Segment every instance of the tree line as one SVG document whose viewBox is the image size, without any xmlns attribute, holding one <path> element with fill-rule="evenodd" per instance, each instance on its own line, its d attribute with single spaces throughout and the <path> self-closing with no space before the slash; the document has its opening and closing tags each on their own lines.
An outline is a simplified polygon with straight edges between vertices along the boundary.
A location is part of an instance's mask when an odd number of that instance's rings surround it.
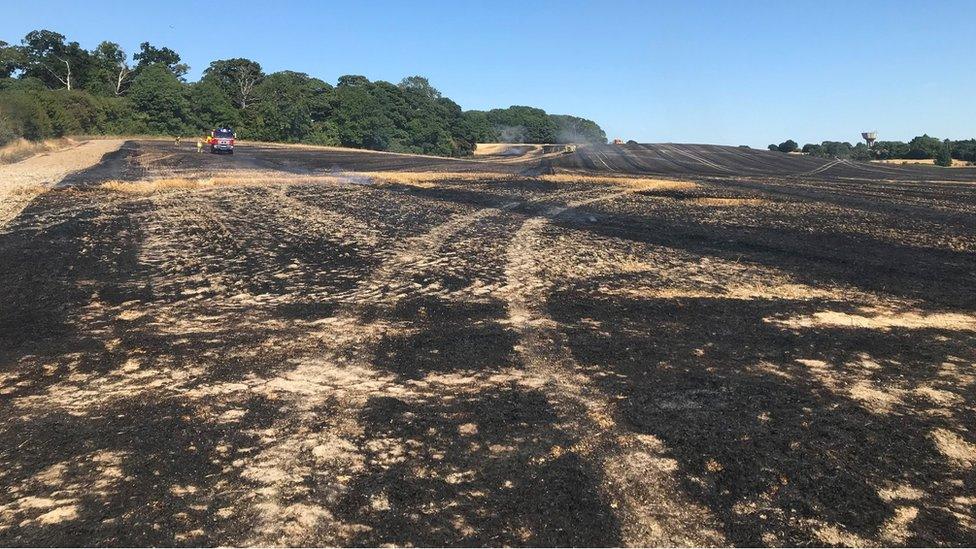
<svg viewBox="0 0 976 549">
<path fill-rule="evenodd" d="M 242 139 L 342 146 L 399 152 L 457 156 L 472 154 L 476 142 L 574 143 L 606 141 L 606 135 L 596 122 L 575 116 L 547 114 L 543 109 L 521 106 L 486 111 L 464 110 L 421 76 L 410 76 L 395 84 L 355 75 L 341 76 L 335 85 L 301 72 L 287 70 L 266 74 L 258 62 L 242 58 L 212 61 L 198 82 L 186 82 L 188 67 L 174 50 L 144 42 L 131 58 L 117 43 L 106 41 L 89 51 L 51 30 L 38 30 L 28 33 L 17 46 L 0 40 L 0 144 L 20 137 L 32 140 L 76 134 L 135 134 L 190 135 L 221 126 L 234 128 Z"/>
<path fill-rule="evenodd" d="M 910 160 L 933 159 L 937 165 L 950 166 L 953 159 L 976 164 L 976 139 L 960 140 L 943 140 L 923 134 L 907 142 L 897 141 L 876 141 L 870 149 L 864 142 L 853 145 L 848 142 L 825 141 L 820 144 L 806 144 L 801 148 L 794 140 L 787 140 L 782 143 L 768 145 L 770 150 L 787 153 L 800 152 L 814 156 L 858 160 L 890 160 L 901 159 Z"/>
</svg>

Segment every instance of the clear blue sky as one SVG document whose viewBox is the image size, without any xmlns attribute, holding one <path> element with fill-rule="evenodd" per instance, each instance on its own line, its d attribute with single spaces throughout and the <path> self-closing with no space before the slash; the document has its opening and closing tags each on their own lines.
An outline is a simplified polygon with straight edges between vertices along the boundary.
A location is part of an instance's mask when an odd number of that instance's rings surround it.
<svg viewBox="0 0 976 549">
<path fill-rule="evenodd" d="M 266 71 L 297 70 L 333 82 L 344 73 L 397 82 L 406 75 L 421 74 L 467 110 L 523 104 L 594 119 L 613 137 L 649 142 L 685 142 L 762 145 L 792 137 L 801 143 L 829 139 L 855 141 L 862 130 L 877 129 L 881 139 L 907 139 L 922 132 L 953 139 L 976 137 L 976 0 L 767 2 L 755 1 L 575 1 L 527 2 L 496 0 L 490 2 L 244 1 L 103 1 L 3 0 L 0 39 L 16 44 L 30 30 L 48 27 L 91 49 L 101 40 L 117 41 L 131 54 L 142 40 L 174 48 L 191 67 L 190 79 L 196 79 L 212 59 L 246 57 L 259 61 Z"/>
</svg>

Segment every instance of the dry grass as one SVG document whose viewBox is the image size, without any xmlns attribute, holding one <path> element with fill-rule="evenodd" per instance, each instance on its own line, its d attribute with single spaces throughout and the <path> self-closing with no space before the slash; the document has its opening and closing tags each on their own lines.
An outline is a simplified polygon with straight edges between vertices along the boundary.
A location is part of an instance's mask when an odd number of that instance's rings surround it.
<svg viewBox="0 0 976 549">
<path fill-rule="evenodd" d="M 976 461 L 976 445 L 971 444 L 954 432 L 944 429 L 937 429 L 932 432 L 932 437 L 938 448 L 941 453 L 955 463 L 968 468 L 972 466 Z"/>
<path fill-rule="evenodd" d="M 350 172 L 349 175 L 353 177 L 364 177 L 381 184 L 396 184 L 423 187 L 433 187 L 439 182 L 493 181 L 507 181 L 519 179 L 523 180 L 527 177 L 512 174 L 491 172 L 486 173 L 470 172 Z"/>
<path fill-rule="evenodd" d="M 541 152 L 544 145 L 534 144 L 502 143 L 478 143 L 473 154 L 477 156 L 512 155 L 523 155 L 532 152 Z"/>
<path fill-rule="evenodd" d="M 344 172 L 338 177 L 357 178 L 367 178 L 376 184 L 395 184 L 415 186 L 427 188 L 435 186 L 440 182 L 484 182 L 537 180 L 555 183 L 584 183 L 602 185 L 612 185 L 633 190 L 688 190 L 696 188 L 696 184 L 690 181 L 672 180 L 656 178 L 597 176 L 570 173 L 529 176 L 509 173 L 491 172 Z"/>
<path fill-rule="evenodd" d="M 177 190 L 184 190 L 204 188 L 212 186 L 209 179 L 165 178 L 152 180 L 130 181 L 109 180 L 99 185 L 100 188 L 118 192 L 134 194 L 149 194 Z"/>
<path fill-rule="evenodd" d="M 8 164 L 17 162 L 36 155 L 48 152 L 61 150 L 76 146 L 79 142 L 66 138 L 61 138 L 57 139 L 51 139 L 38 142 L 29 141 L 24 139 L 18 139 L 0 147 L 0 164 Z"/>
<path fill-rule="evenodd" d="M 835 290 L 821 289 L 799 284 L 775 284 L 748 283 L 715 289 L 678 288 L 674 287 L 646 287 L 602 288 L 601 293 L 612 296 L 616 295 L 633 298 L 646 299 L 718 299 L 751 301 L 756 300 L 777 300 L 808 301 L 814 299 L 837 298 L 839 293 Z M 639 272 L 634 264 L 620 269 L 621 273 Z"/>
<path fill-rule="evenodd" d="M 874 160 L 871 162 L 882 164 L 905 165 L 935 165 L 934 159 L 889 159 L 887 160 Z M 953 159 L 950 167 L 954 168 L 965 167 L 975 167 L 972 163 L 963 160 Z"/>
<path fill-rule="evenodd" d="M 170 177 L 135 181 L 108 181 L 100 185 L 102 189 L 135 194 L 147 194 L 170 191 L 206 189 L 222 186 L 328 184 L 350 183 L 368 185 L 403 185 L 424 188 L 432 188 L 443 182 L 487 182 L 539 180 L 560 183 L 585 183 L 616 186 L 632 190 L 686 190 L 698 187 L 695 183 L 688 181 L 642 178 L 606 177 L 572 174 L 542 175 L 537 177 L 495 172 L 342 172 L 319 176 L 294 176 L 277 173 L 249 171 L 241 175 L 227 174 L 219 176 L 196 178 Z"/>
<path fill-rule="evenodd" d="M 293 177 L 243 176 L 240 177 L 219 177 L 188 178 L 176 177 L 167 177 L 154 179 L 131 181 L 110 180 L 100 184 L 99 188 L 123 193 L 136 194 L 150 194 L 162 192 L 185 190 L 198 190 L 229 186 L 267 186 L 279 184 L 337 184 L 345 181 L 341 176 Z"/>
<path fill-rule="evenodd" d="M 748 206 L 756 206 L 768 203 L 768 201 L 763 199 L 747 198 L 724 198 L 704 197 L 695 199 L 692 202 L 699 205 L 723 207 Z"/>
<path fill-rule="evenodd" d="M 98 162 L 103 155 L 121 146 L 121 140 L 104 140 L 93 142 L 76 143 L 70 140 L 57 140 L 51 142 L 32 144 L 16 143 L 3 148 L 6 153 L 17 156 L 28 155 L 19 162 L 5 164 L 0 161 L 0 229 L 16 217 L 34 198 L 48 190 L 70 173 L 84 169 Z M 68 148 L 47 154 L 40 154 L 40 151 L 51 151 L 60 145 Z"/>
<path fill-rule="evenodd" d="M 650 190 L 691 190 L 699 187 L 696 183 L 684 180 L 674 180 L 658 178 L 598 176 L 568 173 L 559 174 L 543 175 L 538 178 L 547 182 L 565 183 L 586 183 L 604 185 L 613 185 L 637 191 Z"/>
<path fill-rule="evenodd" d="M 927 313 L 919 311 L 896 311 L 870 307 L 861 307 L 858 314 L 827 310 L 808 315 L 782 319 L 765 319 L 769 322 L 796 329 L 803 328 L 839 327 L 887 331 L 893 329 L 933 329 L 953 331 L 976 331 L 976 316 L 963 313 Z"/>
<path fill-rule="evenodd" d="M 224 186 L 270 186 L 274 185 L 335 184 L 348 183 L 370 185 L 399 184 L 427 188 L 434 187 L 439 181 L 466 181 L 505 180 L 514 177 L 507 174 L 490 174 L 439 172 L 347 172 L 318 176 L 295 176 L 261 172 L 249 171 L 241 175 L 227 175 L 197 178 L 169 177 L 135 181 L 108 181 L 100 185 L 102 189 L 135 194 L 147 194 L 170 191 L 207 189 Z"/>
</svg>

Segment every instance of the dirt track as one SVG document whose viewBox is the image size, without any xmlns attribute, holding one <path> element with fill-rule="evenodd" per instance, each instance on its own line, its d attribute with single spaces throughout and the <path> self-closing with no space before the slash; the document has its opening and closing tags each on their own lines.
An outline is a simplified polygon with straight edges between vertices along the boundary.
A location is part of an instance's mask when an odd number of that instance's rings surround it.
<svg viewBox="0 0 976 549">
<path fill-rule="evenodd" d="M 243 147 L 231 158 L 200 154 L 164 143 L 132 142 L 33 201 L 0 231 L 0 483 L 0 545 L 485 545 L 764 545 L 799 544 L 975 545 L 976 535 L 976 188 L 972 171 L 864 165 L 708 146 L 589 147 L 572 154 L 523 162 L 461 161 L 355 151 Z M 598 174 L 680 177 L 599 184 Z"/>
</svg>

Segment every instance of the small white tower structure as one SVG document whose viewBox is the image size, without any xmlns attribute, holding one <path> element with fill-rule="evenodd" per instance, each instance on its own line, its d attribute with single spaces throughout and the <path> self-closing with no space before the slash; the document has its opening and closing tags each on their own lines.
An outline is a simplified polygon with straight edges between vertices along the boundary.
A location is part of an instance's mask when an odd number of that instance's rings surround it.
<svg viewBox="0 0 976 549">
<path fill-rule="evenodd" d="M 869 148 L 873 148 L 873 146 L 877 138 L 877 132 L 874 131 L 870 132 L 866 132 L 860 133 L 865 140 Z"/>
</svg>

